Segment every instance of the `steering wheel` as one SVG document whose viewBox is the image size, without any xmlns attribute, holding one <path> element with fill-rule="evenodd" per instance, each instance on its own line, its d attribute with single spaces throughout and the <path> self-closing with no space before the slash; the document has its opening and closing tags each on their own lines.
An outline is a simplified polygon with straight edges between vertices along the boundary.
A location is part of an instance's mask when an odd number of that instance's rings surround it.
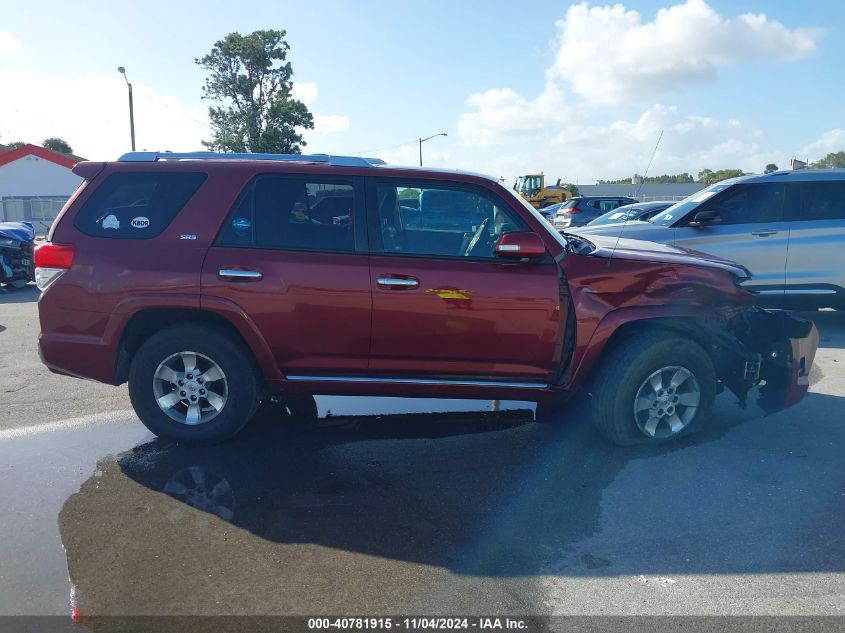
<svg viewBox="0 0 845 633">
<path fill-rule="evenodd" d="M 489 217 L 484 219 L 468 243 L 464 251 L 463 256 L 467 257 L 471 255 L 472 252 L 478 243 L 482 236 L 486 231 L 486 227 L 489 222 L 490 218 Z"/>
</svg>

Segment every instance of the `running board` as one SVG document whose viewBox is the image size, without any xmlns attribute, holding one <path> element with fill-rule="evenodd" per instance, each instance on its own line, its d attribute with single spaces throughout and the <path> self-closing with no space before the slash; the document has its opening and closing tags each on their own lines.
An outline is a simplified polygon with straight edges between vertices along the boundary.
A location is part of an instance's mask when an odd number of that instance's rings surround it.
<svg viewBox="0 0 845 633">
<path fill-rule="evenodd" d="M 475 380 L 429 379 L 405 378 L 361 377 L 323 376 L 288 375 L 286 380 L 300 382 L 321 382 L 344 383 L 427 385 L 437 385 L 471 387 L 518 388 L 527 389 L 548 389 L 548 384 L 542 383 Z"/>
</svg>

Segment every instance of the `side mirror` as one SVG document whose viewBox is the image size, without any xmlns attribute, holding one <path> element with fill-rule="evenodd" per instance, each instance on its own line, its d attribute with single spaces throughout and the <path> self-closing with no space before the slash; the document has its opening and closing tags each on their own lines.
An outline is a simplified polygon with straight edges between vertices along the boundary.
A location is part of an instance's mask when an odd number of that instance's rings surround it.
<svg viewBox="0 0 845 633">
<path fill-rule="evenodd" d="M 716 223 L 721 221 L 721 217 L 717 210 L 707 210 L 696 213 L 692 221 L 689 222 L 689 226 L 697 227 L 712 223 Z"/>
<path fill-rule="evenodd" d="M 530 232 L 512 232 L 502 234 L 497 241 L 494 248 L 495 256 L 505 259 L 517 260 L 528 259 L 535 259 L 544 257 L 546 252 L 544 244 L 541 239 L 536 233 Z"/>
</svg>

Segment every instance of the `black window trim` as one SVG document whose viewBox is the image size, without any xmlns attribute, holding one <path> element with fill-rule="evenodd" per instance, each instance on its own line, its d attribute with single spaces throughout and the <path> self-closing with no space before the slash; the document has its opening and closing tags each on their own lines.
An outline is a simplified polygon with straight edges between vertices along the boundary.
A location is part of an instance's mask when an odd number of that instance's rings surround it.
<svg viewBox="0 0 845 633">
<path fill-rule="evenodd" d="M 427 254 L 392 252 L 384 252 L 383 247 L 376 186 L 385 184 L 396 187 L 418 188 L 434 188 L 475 193 L 487 198 L 493 205 L 508 209 L 525 226 L 525 231 L 535 233 L 522 217 L 517 209 L 494 192 L 480 185 L 444 180 L 382 176 L 382 177 L 366 177 L 366 209 L 370 255 L 377 256 L 445 261 L 453 262 L 458 261 L 480 263 L 513 265 L 513 262 L 495 257 L 470 257 L 459 255 Z M 547 251 L 546 257 L 533 261 L 532 265 L 555 263 Z"/>
<path fill-rule="evenodd" d="M 249 180 L 238 194 L 218 230 L 213 242 L 213 247 L 226 248 L 282 251 L 291 252 L 320 253 L 331 255 L 368 255 L 367 224 L 365 209 L 365 185 L 363 177 L 339 174 L 311 174 L 268 172 L 262 172 Z M 354 250 L 348 251 L 313 248 L 294 248 L 282 246 L 260 246 L 255 243 L 255 234 L 254 199 L 252 203 L 252 218 L 253 228 L 251 244 L 227 244 L 222 242 L 222 236 L 230 222 L 244 195 L 248 192 L 253 193 L 255 185 L 261 180 L 266 178 L 294 180 L 301 180 L 308 184 L 325 184 L 348 185 L 353 187 L 353 227 Z"/>
</svg>

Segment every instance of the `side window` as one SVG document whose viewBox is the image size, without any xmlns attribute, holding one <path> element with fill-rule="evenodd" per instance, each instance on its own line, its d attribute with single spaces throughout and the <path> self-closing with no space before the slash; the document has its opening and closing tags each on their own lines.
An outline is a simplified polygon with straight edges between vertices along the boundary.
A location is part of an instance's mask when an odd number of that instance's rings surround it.
<svg viewBox="0 0 845 633">
<path fill-rule="evenodd" d="M 620 201 L 616 200 L 600 200 L 599 203 L 599 208 L 602 213 L 605 213 L 614 209 L 620 206 Z"/>
<path fill-rule="evenodd" d="M 785 192 L 785 185 L 778 183 L 754 183 L 736 185 L 728 188 L 716 196 L 695 208 L 691 214 L 693 216 L 700 211 L 711 210 L 715 211 L 720 215 L 722 225 L 749 224 L 782 221 Z"/>
<path fill-rule="evenodd" d="M 526 225 L 512 210 L 499 201 L 478 190 L 446 186 L 382 183 L 376 185 L 379 227 L 382 239 L 383 249 L 385 253 L 453 257 L 494 258 L 493 246 L 501 233 L 527 230 Z"/>
<path fill-rule="evenodd" d="M 845 219 L 845 181 L 834 182 L 805 182 L 801 184 L 800 203 L 800 212 L 799 219 L 804 221 L 817 220 L 834 220 Z"/>
<path fill-rule="evenodd" d="M 124 172 L 109 175 L 84 204 L 74 219 L 75 227 L 89 236 L 128 239 L 147 239 L 155 237 L 163 232 L 207 178 L 206 173 L 159 173 Z"/>
<path fill-rule="evenodd" d="M 354 188 L 351 182 L 323 181 L 316 179 L 263 176 L 249 184 L 234 206 L 219 236 L 218 243 L 227 246 L 250 246 L 296 250 L 311 250 L 341 252 L 355 252 L 353 219 L 354 209 Z"/>
</svg>

